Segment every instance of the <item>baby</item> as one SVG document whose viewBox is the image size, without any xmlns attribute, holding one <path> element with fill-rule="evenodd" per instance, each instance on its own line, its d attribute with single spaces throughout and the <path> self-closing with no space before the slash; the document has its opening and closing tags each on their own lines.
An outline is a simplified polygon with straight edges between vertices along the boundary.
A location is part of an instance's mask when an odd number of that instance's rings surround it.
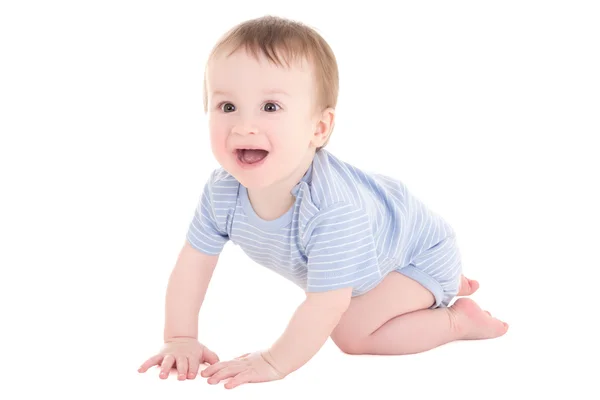
<svg viewBox="0 0 600 400">
<path fill-rule="evenodd" d="M 456 296 L 468 296 L 478 289 L 478 283 L 463 276 L 455 232 L 442 218 L 426 208 L 401 182 L 381 174 L 367 173 L 343 161 L 324 149 L 333 131 L 338 90 L 338 71 L 334 54 L 322 37 L 308 26 L 283 18 L 269 16 L 243 22 L 226 33 L 210 54 L 205 71 L 204 104 L 208 117 L 212 152 L 222 168 L 215 170 L 205 185 L 184 244 L 171 275 L 167 290 L 163 349 L 140 366 L 140 373 L 159 365 L 164 380 L 175 366 L 180 380 L 196 378 L 201 363 L 211 364 L 200 374 L 212 385 L 224 380 L 226 389 L 247 383 L 280 380 L 309 361 L 329 338 L 346 354 L 400 355 L 422 352 L 455 340 L 494 338 L 505 334 L 509 326 L 481 309 L 473 300 L 463 297 L 451 303 Z M 237 245 L 254 261 L 282 275 L 306 291 L 306 298 L 293 315 L 283 335 L 269 348 L 221 362 L 215 353 L 198 342 L 198 314 L 220 253 L 228 240 Z"/>
</svg>

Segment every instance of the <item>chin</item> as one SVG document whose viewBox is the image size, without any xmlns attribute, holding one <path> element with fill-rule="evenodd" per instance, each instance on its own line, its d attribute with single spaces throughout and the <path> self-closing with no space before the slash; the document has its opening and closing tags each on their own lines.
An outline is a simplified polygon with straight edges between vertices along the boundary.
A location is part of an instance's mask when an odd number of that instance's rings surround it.
<svg viewBox="0 0 600 400">
<path fill-rule="evenodd" d="M 262 188 L 267 186 L 271 183 L 271 179 L 267 175 L 266 169 L 260 168 L 255 170 L 242 168 L 234 161 L 229 160 L 225 168 L 229 174 L 230 174 L 244 186 L 248 188 Z"/>
<path fill-rule="evenodd" d="M 269 178 L 268 180 L 263 177 L 252 177 L 246 176 L 242 173 L 235 176 L 238 181 L 246 188 L 255 190 L 259 189 L 263 189 L 272 185 L 272 182 Z"/>
</svg>

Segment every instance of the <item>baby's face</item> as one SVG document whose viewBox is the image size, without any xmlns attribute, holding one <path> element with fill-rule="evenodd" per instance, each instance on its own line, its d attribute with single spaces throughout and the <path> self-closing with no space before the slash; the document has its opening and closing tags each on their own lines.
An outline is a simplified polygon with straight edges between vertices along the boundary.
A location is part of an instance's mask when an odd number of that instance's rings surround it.
<svg viewBox="0 0 600 400">
<path fill-rule="evenodd" d="M 277 66 L 262 58 L 258 61 L 241 49 L 228 57 L 223 51 L 208 64 L 206 79 L 209 125 L 212 151 L 220 165 L 247 188 L 263 188 L 283 181 L 292 174 L 297 174 L 297 170 L 321 143 L 315 135 L 316 126 L 319 120 L 319 113 L 315 113 L 315 83 L 311 64 L 307 62 L 297 63 L 289 68 Z"/>
</svg>

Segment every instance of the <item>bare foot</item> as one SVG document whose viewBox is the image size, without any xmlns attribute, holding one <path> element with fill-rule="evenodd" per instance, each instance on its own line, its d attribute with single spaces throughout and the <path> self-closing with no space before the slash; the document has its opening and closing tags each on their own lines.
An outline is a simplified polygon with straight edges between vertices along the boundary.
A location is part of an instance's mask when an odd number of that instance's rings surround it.
<svg viewBox="0 0 600 400">
<path fill-rule="evenodd" d="M 449 308 L 456 317 L 457 328 L 461 339 L 465 340 L 488 339 L 495 338 L 504 335 L 508 329 L 508 324 L 495 318 L 488 312 L 481 309 L 476 302 L 468 298 L 460 298 Z"/>
<path fill-rule="evenodd" d="M 468 296 L 474 293 L 479 287 L 479 283 L 475 280 L 470 280 L 463 275 L 461 275 L 461 282 L 459 290 L 457 296 Z"/>
</svg>

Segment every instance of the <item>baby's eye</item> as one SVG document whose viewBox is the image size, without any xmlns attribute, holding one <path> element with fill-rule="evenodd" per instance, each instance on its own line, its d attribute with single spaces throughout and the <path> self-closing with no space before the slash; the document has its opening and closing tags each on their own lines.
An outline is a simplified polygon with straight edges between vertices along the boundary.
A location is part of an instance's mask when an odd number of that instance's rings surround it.
<svg viewBox="0 0 600 400">
<path fill-rule="evenodd" d="M 223 111 L 227 113 L 235 111 L 235 106 L 231 103 L 223 103 L 220 107 L 222 111 Z"/>
<path fill-rule="evenodd" d="M 272 112 L 276 111 L 281 108 L 280 107 L 278 104 L 271 102 L 265 103 L 264 110 L 268 112 Z"/>
</svg>

